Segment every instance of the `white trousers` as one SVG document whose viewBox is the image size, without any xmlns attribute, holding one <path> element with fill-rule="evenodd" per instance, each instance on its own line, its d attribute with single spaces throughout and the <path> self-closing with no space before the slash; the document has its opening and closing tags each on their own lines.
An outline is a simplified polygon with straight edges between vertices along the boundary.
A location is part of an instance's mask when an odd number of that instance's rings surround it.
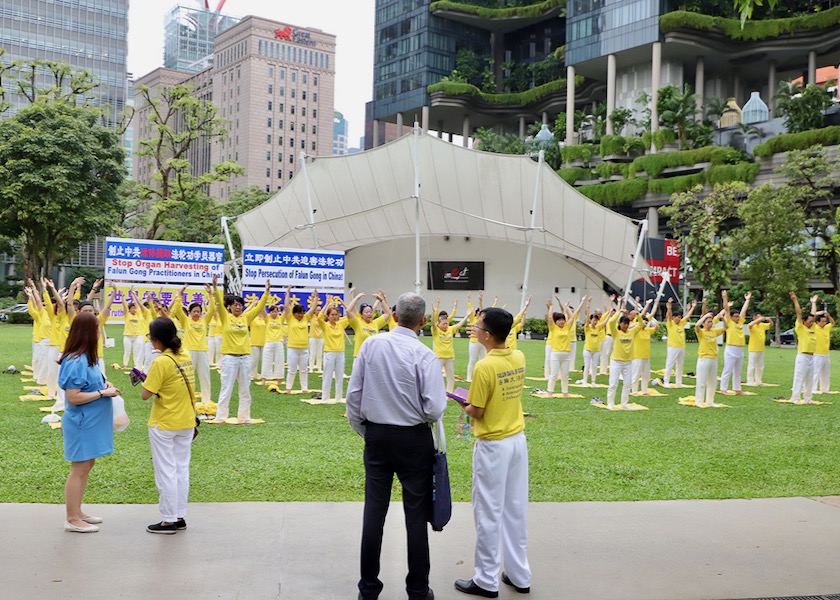
<svg viewBox="0 0 840 600">
<path fill-rule="evenodd" d="M 51 399 L 56 399 L 58 391 L 58 381 L 59 369 L 58 360 L 60 355 L 57 346 L 49 346 L 46 359 L 46 383 L 48 391 L 47 396 Z"/>
<path fill-rule="evenodd" d="M 610 359 L 609 384 L 607 394 L 607 406 L 614 406 L 619 380 L 622 381 L 621 405 L 624 406 L 628 405 L 630 392 L 632 385 L 632 361 L 621 361 Z"/>
<path fill-rule="evenodd" d="M 486 352 L 484 346 L 477 342 L 471 342 L 468 344 L 469 350 L 469 359 L 466 378 L 467 382 L 471 382 L 475 364 L 485 356 Z"/>
<path fill-rule="evenodd" d="M 504 570 L 512 582 L 519 587 L 531 587 L 531 572 L 527 556 L 528 457 L 527 443 L 524 432 L 499 440 L 476 439 L 473 455 L 472 501 L 476 535 L 474 583 L 485 590 L 499 591 L 499 571 Z"/>
<path fill-rule="evenodd" d="M 309 371 L 322 371 L 323 367 L 323 358 L 324 338 L 309 337 Z"/>
<path fill-rule="evenodd" d="M 583 382 L 585 386 L 588 383 L 595 384 L 598 367 L 598 363 L 600 355 L 600 351 L 595 352 L 584 349 L 583 352 L 583 360 L 584 364 L 583 369 Z"/>
<path fill-rule="evenodd" d="M 308 352 L 308 348 L 288 348 L 288 370 L 286 376 L 286 390 L 290 391 L 293 387 L 296 374 L 300 373 L 301 388 L 304 392 L 309 390 L 308 383 L 308 363 L 309 359 Z"/>
<path fill-rule="evenodd" d="M 668 346 L 667 349 L 665 369 L 663 379 L 663 383 L 666 387 L 670 382 L 671 373 L 675 371 L 675 384 L 682 385 L 682 380 L 685 355 L 685 348 L 676 348 Z"/>
<path fill-rule="evenodd" d="M 632 390 L 633 394 L 639 391 L 642 393 L 647 393 L 650 379 L 650 359 L 635 359 L 632 361 L 633 367 Z"/>
<path fill-rule="evenodd" d="M 143 357 L 141 361 L 142 369 L 146 374 L 150 371 L 152 362 L 160 353 L 159 351 L 155 350 L 150 341 L 146 341 L 141 337 L 141 342 L 143 349 L 141 356 Z"/>
<path fill-rule="evenodd" d="M 50 344 L 49 338 L 45 338 L 36 344 L 33 343 L 33 379 L 40 385 L 45 385 L 47 381 L 47 369 Z"/>
<path fill-rule="evenodd" d="M 561 383 L 561 390 L 563 394 L 567 394 L 569 381 L 570 352 L 551 352 L 551 368 L 547 385 L 547 390 L 550 394 L 554 393 L 556 382 L 559 376 Z"/>
<path fill-rule="evenodd" d="M 446 387 L 446 391 L 452 393 L 454 390 L 454 358 L 439 358 L 439 361 L 444 374 L 445 383 Z"/>
<path fill-rule="evenodd" d="M 144 365 L 143 346 L 145 340 L 143 336 L 123 336 L 123 357 L 122 366 L 127 367 L 129 363 L 129 358 L 132 357 L 132 366 L 139 369 L 143 368 Z"/>
<path fill-rule="evenodd" d="M 605 341 L 601 342 L 600 347 L 600 374 L 605 375 L 607 374 L 607 365 L 612 363 L 610 357 L 613 345 L 613 337 L 607 334 Z"/>
<path fill-rule="evenodd" d="M 720 391 L 728 391 L 730 378 L 732 382 L 732 389 L 735 391 L 741 391 L 741 384 L 742 380 L 741 375 L 743 366 L 744 352 L 743 346 L 738 346 L 726 345 L 724 351 L 724 366 L 720 381 Z"/>
<path fill-rule="evenodd" d="M 830 387 L 830 358 L 828 354 L 814 354 L 814 373 L 813 390 L 825 393 L 829 391 Z"/>
<path fill-rule="evenodd" d="M 251 396 L 250 385 L 251 355 L 234 355 L 226 354 L 222 355 L 220 377 L 221 375 L 221 388 L 216 415 L 216 420 L 226 420 L 229 416 L 229 406 L 234 384 L 238 382 L 239 394 L 238 419 L 245 421 L 250 421 Z"/>
<path fill-rule="evenodd" d="M 546 344 L 544 354 L 544 378 L 548 379 L 550 372 L 550 364 L 551 358 L 552 348 L 551 344 Z"/>
<path fill-rule="evenodd" d="M 765 352 L 761 351 L 762 352 L 749 352 L 746 379 L 748 385 L 759 385 L 763 383 L 764 361 Z"/>
<path fill-rule="evenodd" d="M 261 372 L 263 378 L 268 379 L 281 379 L 285 378 L 285 369 L 284 346 L 283 342 L 267 342 L 263 348 Z"/>
<path fill-rule="evenodd" d="M 189 469 L 191 454 L 191 445 L 193 437 L 193 428 L 171 431 L 161 430 L 156 427 L 149 427 L 149 435 L 156 485 L 159 492 L 159 507 L 163 522 L 175 522 L 178 518 L 186 518 L 190 479 Z"/>
<path fill-rule="evenodd" d="M 322 400 L 326 401 L 332 398 L 330 394 L 330 389 L 332 385 L 333 379 L 335 379 L 335 388 L 336 394 L 334 398 L 339 400 L 343 398 L 343 383 L 345 363 L 345 355 L 343 351 L 340 352 L 324 352 L 324 367 L 322 387 Z"/>
<path fill-rule="evenodd" d="M 570 343 L 570 371 L 575 371 L 576 369 L 575 364 L 576 366 L 576 360 L 577 352 L 576 354 L 577 345 L 577 341 L 573 339 Z"/>
<path fill-rule="evenodd" d="M 258 372 L 261 366 L 263 353 L 263 346 L 251 346 L 251 364 L 250 377 L 255 380 L 261 376 Z"/>
<path fill-rule="evenodd" d="M 714 397 L 717 387 L 716 383 L 718 363 L 717 358 L 698 358 L 696 368 L 695 405 L 700 405 L 704 403 L 711 405 L 714 403 Z"/>
<path fill-rule="evenodd" d="M 813 389 L 814 375 L 814 356 L 809 354 L 797 353 L 794 374 L 791 399 L 793 401 L 798 402 L 802 399 L 807 402 L 811 402 Z"/>
<path fill-rule="evenodd" d="M 211 381 L 209 359 L 208 351 L 194 351 L 189 351 L 194 370 L 195 378 L 199 383 L 202 401 L 212 401 Z"/>
<path fill-rule="evenodd" d="M 207 340 L 208 342 L 208 347 L 209 359 L 211 366 L 216 366 L 220 363 L 221 357 L 222 336 L 208 336 Z"/>
<path fill-rule="evenodd" d="M 105 362 L 103 357 L 99 357 L 97 363 L 102 374 L 107 380 L 106 373 Z"/>
</svg>

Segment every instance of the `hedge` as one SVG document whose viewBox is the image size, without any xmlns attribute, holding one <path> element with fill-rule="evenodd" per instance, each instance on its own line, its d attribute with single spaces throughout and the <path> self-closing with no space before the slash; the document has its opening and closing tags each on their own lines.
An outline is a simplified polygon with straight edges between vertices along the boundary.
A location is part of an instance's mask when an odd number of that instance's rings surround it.
<svg viewBox="0 0 840 600">
<path fill-rule="evenodd" d="M 648 179 L 643 177 L 620 181 L 584 186 L 576 189 L 581 193 L 602 205 L 609 207 L 617 207 L 626 205 L 643 198 L 647 192 L 648 188 Z"/>
<path fill-rule="evenodd" d="M 441 0 L 430 3 L 430 12 L 441 11 L 449 11 L 475 15 L 487 19 L 502 19 L 520 17 L 530 17 L 539 16 L 558 6 L 564 6 L 567 0 L 551 0 L 537 1 L 530 5 L 526 6 L 503 8 L 491 8 L 483 6 L 479 6 L 465 2 L 458 2 L 447 0 Z"/>
<path fill-rule="evenodd" d="M 665 168 L 671 168 L 683 166 L 691 166 L 699 163 L 710 162 L 714 165 L 736 163 L 741 161 L 741 155 L 738 151 L 728 147 L 708 146 L 697 149 L 676 151 L 654 154 L 638 157 L 631 163 L 636 172 L 643 171 L 649 176 L 654 178 L 659 176 Z"/>
<path fill-rule="evenodd" d="M 535 334 L 547 335 L 548 331 L 548 326 L 546 322 L 545 318 L 527 318 L 524 323 L 523 327 L 524 331 L 528 331 Z"/>
<path fill-rule="evenodd" d="M 626 141 L 624 137 L 616 135 L 603 135 L 600 140 L 600 152 L 601 156 L 620 155 L 624 154 L 624 150 Z"/>
<path fill-rule="evenodd" d="M 759 171 L 760 167 L 759 163 L 751 163 L 744 162 L 732 165 L 727 164 L 719 165 L 713 165 L 708 169 L 707 176 L 707 180 L 711 185 L 733 181 L 740 181 L 750 183 L 754 181 Z"/>
<path fill-rule="evenodd" d="M 557 174 L 569 184 L 574 184 L 577 180 L 589 179 L 591 172 L 590 168 L 578 167 L 572 167 L 570 168 L 562 168 L 557 170 Z"/>
<path fill-rule="evenodd" d="M 7 322 L 10 324 L 33 324 L 33 317 L 26 312 L 15 312 L 13 313 L 7 313 Z"/>
<path fill-rule="evenodd" d="M 836 7 L 805 16 L 779 19 L 769 19 L 753 21 L 749 20 L 741 28 L 741 20 L 712 16 L 686 11 L 674 11 L 661 16 L 659 20 L 661 32 L 665 33 L 679 29 L 693 29 L 703 31 L 716 30 L 732 40 L 745 41 L 753 41 L 769 39 L 785 35 L 791 35 L 801 31 L 830 29 L 840 23 L 840 7 Z"/>
<path fill-rule="evenodd" d="M 561 157 L 564 162 L 571 162 L 577 160 L 581 160 L 587 164 L 591 161 L 592 157 L 598 155 L 600 147 L 593 144 L 578 144 L 580 145 L 564 146 L 561 150 Z"/>
<path fill-rule="evenodd" d="M 774 137 L 763 143 L 756 146 L 753 152 L 756 157 L 767 158 L 777 153 L 793 150 L 803 150 L 819 144 L 825 146 L 840 145 L 840 126 L 830 126 L 825 128 L 796 133 L 782 134 Z"/>
<path fill-rule="evenodd" d="M 663 149 L 665 145 L 674 143 L 676 139 L 676 135 L 673 129 L 669 129 L 659 129 L 652 134 L 652 140 L 657 149 L 659 150 Z"/>
<path fill-rule="evenodd" d="M 695 174 L 673 177 L 662 179 L 651 179 L 648 184 L 649 190 L 654 193 L 662 193 L 669 196 L 672 194 L 687 191 L 698 185 L 703 185 L 705 182 L 705 172 Z"/>
<path fill-rule="evenodd" d="M 595 173 L 601 178 L 608 179 L 614 175 L 621 175 L 625 178 L 627 178 L 630 164 L 624 163 L 619 163 L 603 162 L 596 165 L 594 168 Z"/>
<path fill-rule="evenodd" d="M 533 103 L 553 94 L 563 91 L 566 87 L 566 78 L 561 78 L 523 92 L 513 93 L 485 93 L 475 86 L 466 83 L 443 81 L 430 85 L 427 89 L 428 93 L 442 92 L 448 95 L 473 95 L 488 104 L 503 105 L 525 105 Z M 584 81 L 584 76 L 576 76 L 575 85 L 582 85 Z"/>
</svg>

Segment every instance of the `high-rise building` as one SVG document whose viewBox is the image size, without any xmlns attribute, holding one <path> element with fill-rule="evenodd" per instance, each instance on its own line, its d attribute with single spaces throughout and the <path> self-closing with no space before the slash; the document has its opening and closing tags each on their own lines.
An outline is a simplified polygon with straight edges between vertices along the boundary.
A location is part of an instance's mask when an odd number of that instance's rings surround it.
<svg viewBox="0 0 840 600">
<path fill-rule="evenodd" d="M 165 16 L 164 43 L 164 67 L 183 71 L 198 72 L 212 65 L 214 50 L 214 40 L 217 35 L 239 22 L 238 18 L 227 16 L 211 10 L 177 5 Z"/>
<path fill-rule="evenodd" d="M 347 121 L 341 112 L 334 111 L 333 128 L 333 142 L 332 155 L 346 155 L 348 150 L 348 130 L 349 126 Z"/>
<path fill-rule="evenodd" d="M 245 168 L 246 174 L 210 188 L 211 195 L 225 201 L 234 188 L 256 186 L 267 191 L 278 189 L 287 183 L 299 169 L 301 152 L 308 156 L 331 155 L 333 142 L 335 63 L 335 36 L 316 29 L 299 27 L 254 16 L 248 16 L 215 37 L 213 65 L 198 73 L 162 68 L 141 77 L 136 84 L 151 87 L 186 83 L 193 86 L 195 96 L 216 103 L 221 117 L 228 122 L 226 139 L 197 145 L 189 158 L 195 174 L 206 172 L 212 164 L 233 159 Z M 150 137 L 147 110 L 138 99 L 135 120 L 135 144 Z M 134 177 L 140 181 L 150 181 L 151 169 L 150 161 L 134 158 Z"/>
<path fill-rule="evenodd" d="M 9 2 L 0 2 L 0 47 L 7 51 L 3 62 L 38 59 L 68 64 L 75 71 L 87 69 L 100 84 L 93 93 L 93 104 L 102 107 L 109 123 L 116 124 L 124 111 L 126 98 L 128 0 L 88 0 L 71 2 L 67 0 L 18 0 Z M 29 100 L 15 92 L 14 86 L 8 85 L 8 78 L 3 78 L 12 113 Z M 51 85 L 45 74 L 41 74 L 41 86 Z"/>
</svg>

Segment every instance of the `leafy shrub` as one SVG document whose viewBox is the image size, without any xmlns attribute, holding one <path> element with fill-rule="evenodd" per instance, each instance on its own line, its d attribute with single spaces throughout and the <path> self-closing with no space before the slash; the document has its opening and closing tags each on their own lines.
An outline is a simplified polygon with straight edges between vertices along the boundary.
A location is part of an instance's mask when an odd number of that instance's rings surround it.
<svg viewBox="0 0 840 600">
<path fill-rule="evenodd" d="M 592 144 L 579 144 L 581 145 L 566 146 L 561 149 L 561 154 L 563 162 L 571 162 L 577 160 L 582 160 L 584 164 L 589 164 L 593 156 L 598 155 L 599 147 Z"/>
<path fill-rule="evenodd" d="M 647 192 L 648 188 L 648 178 L 640 177 L 633 179 L 585 186 L 577 189 L 582 193 L 594 201 L 608 207 L 617 207 L 626 205 L 643 198 Z"/>
<path fill-rule="evenodd" d="M 470 95 L 478 98 L 487 104 L 498 105 L 527 105 L 538 101 L 548 96 L 564 91 L 566 87 L 566 79 L 562 78 L 533 88 L 526 91 L 513 93 L 485 93 L 472 84 L 449 81 L 442 81 L 428 86 L 427 90 L 430 94 L 440 92 L 449 95 Z M 583 85 L 583 76 L 576 76 L 576 85 Z"/>
<path fill-rule="evenodd" d="M 652 135 L 650 131 L 644 131 L 641 136 L 641 140 L 645 151 L 646 150 L 651 148 L 652 139 Z"/>
<path fill-rule="evenodd" d="M 580 167 L 571 167 L 569 168 L 562 168 L 557 170 L 557 174 L 569 184 L 574 184 L 576 181 L 581 180 L 589 179 L 592 171 L 588 168 Z"/>
<path fill-rule="evenodd" d="M 840 350 L 840 328 L 833 328 L 830 333 L 830 350 Z"/>
<path fill-rule="evenodd" d="M 648 184 L 649 190 L 654 193 L 663 193 L 670 196 L 672 194 L 689 190 L 698 185 L 703 185 L 705 182 L 705 173 L 701 172 L 696 174 L 672 177 L 664 179 L 651 179 Z"/>
<path fill-rule="evenodd" d="M 621 155 L 625 153 L 625 147 L 626 141 L 624 137 L 613 135 L 606 135 L 601 137 L 600 142 L 600 152 L 601 156 L 617 155 Z"/>
<path fill-rule="evenodd" d="M 794 150 L 803 150 L 816 145 L 822 145 L 827 146 L 840 144 L 840 126 L 830 126 L 825 128 L 797 133 L 791 133 L 778 135 L 755 147 L 754 156 L 767 159 L 774 154 Z"/>
<path fill-rule="evenodd" d="M 8 313 L 8 324 L 32 324 L 33 320 L 31 316 L 26 312 L 17 312 L 13 313 Z"/>
<path fill-rule="evenodd" d="M 700 163 L 709 162 L 714 165 L 738 163 L 743 161 L 743 155 L 738 151 L 729 147 L 708 146 L 701 148 L 646 155 L 635 159 L 632 164 L 636 172 L 643 171 L 651 177 L 658 177 L 665 168 L 671 168 L 683 166 L 690 166 Z"/>
<path fill-rule="evenodd" d="M 558 6 L 565 5 L 565 0 L 546 0 L 528 5 L 503 8 L 491 8 L 483 6 L 476 6 L 475 3 L 450 1 L 451 0 L 440 0 L 431 3 L 430 11 L 450 11 L 476 15 L 482 18 L 491 19 L 501 19 L 517 17 L 532 17 L 539 16 Z"/>
<path fill-rule="evenodd" d="M 594 170 L 597 175 L 602 178 L 607 179 L 614 175 L 622 175 L 623 177 L 627 178 L 629 168 L 629 164 L 625 163 L 618 163 L 602 162 L 595 166 Z"/>
<path fill-rule="evenodd" d="M 523 329 L 532 333 L 532 334 L 547 335 L 548 331 L 548 327 L 546 322 L 544 318 L 526 318 Z"/>
<path fill-rule="evenodd" d="M 718 30 L 726 36 L 734 40 L 754 41 L 767 39 L 809 30 L 829 29 L 840 23 L 840 6 L 831 9 L 818 12 L 806 16 L 778 19 L 748 20 L 743 25 L 739 19 L 731 19 L 684 11 L 674 11 L 660 16 L 660 30 L 664 33 L 683 28 L 705 31 Z"/>
<path fill-rule="evenodd" d="M 676 135 L 673 129 L 659 129 L 651 135 L 653 143 L 657 149 L 661 150 L 668 144 L 673 144 L 676 139 Z"/>
<path fill-rule="evenodd" d="M 646 144 L 643 137 L 627 137 L 625 140 L 625 151 L 629 154 L 643 154 L 649 146 L 649 139 Z"/>
<path fill-rule="evenodd" d="M 713 165 L 708 169 L 707 176 L 707 180 L 711 185 L 733 181 L 741 181 L 751 183 L 755 180 L 760 168 L 759 163 L 747 163 L 745 162 L 732 165 L 728 164 L 718 165 Z"/>
</svg>

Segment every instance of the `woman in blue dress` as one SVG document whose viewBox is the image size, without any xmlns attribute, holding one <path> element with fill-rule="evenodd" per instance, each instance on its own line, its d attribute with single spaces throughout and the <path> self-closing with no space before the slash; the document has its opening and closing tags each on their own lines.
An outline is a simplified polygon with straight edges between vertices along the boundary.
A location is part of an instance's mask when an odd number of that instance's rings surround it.
<svg viewBox="0 0 840 600">
<path fill-rule="evenodd" d="M 111 398 L 119 394 L 119 390 L 105 380 L 97 364 L 99 322 L 93 314 L 82 312 L 73 320 L 63 353 L 59 360 L 59 386 L 66 393 L 66 409 L 62 419 L 65 459 L 72 462 L 65 489 L 66 516 L 65 531 L 84 533 L 91 533 L 99 530 L 97 524 L 102 522 L 101 518 L 92 516 L 82 511 L 81 505 L 89 474 L 97 457 L 113 453 L 113 410 Z"/>
</svg>

